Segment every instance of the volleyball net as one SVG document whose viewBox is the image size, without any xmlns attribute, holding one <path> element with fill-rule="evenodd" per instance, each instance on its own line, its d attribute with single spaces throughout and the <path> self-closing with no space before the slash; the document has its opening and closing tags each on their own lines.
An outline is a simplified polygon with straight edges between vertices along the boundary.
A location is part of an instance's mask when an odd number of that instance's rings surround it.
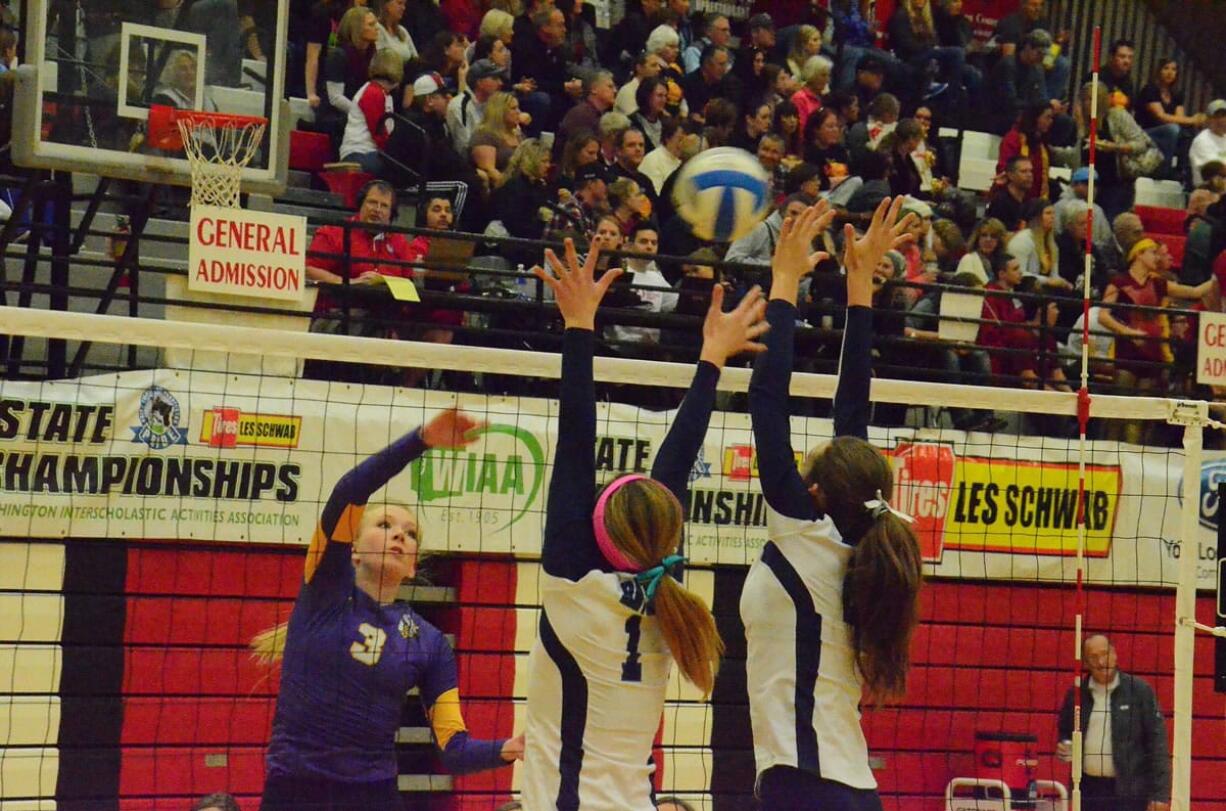
<svg viewBox="0 0 1226 811">
<path fill-rule="evenodd" d="M 486 423 L 480 442 L 464 451 L 430 451 L 372 499 L 408 505 L 419 517 L 429 557 L 421 579 L 401 594 L 450 636 L 457 653 L 465 715 L 474 736 L 503 736 L 522 729 L 527 653 L 536 635 L 543 521 L 557 431 L 558 354 L 198 323 L 0 308 L 0 331 L 12 340 L 136 348 L 143 368 L 60 380 L 4 382 L 0 394 L 0 524 L 4 529 L 0 590 L 1 795 L 5 808 L 91 807 L 119 796 L 123 808 L 181 808 L 189 798 L 225 789 L 255 808 L 278 684 L 276 675 L 250 661 L 246 645 L 256 633 L 287 618 L 301 580 L 304 553 L 331 487 L 352 466 L 443 409 L 458 406 Z M 865 709 L 864 726 L 886 808 L 987 808 L 1056 802 L 1073 787 L 1068 767 L 1055 756 L 1060 707 L 1083 634 L 1106 632 L 1117 648 L 1120 668 L 1152 683 L 1173 730 L 1175 808 L 1224 806 L 1221 697 L 1212 693 L 1212 641 L 1177 616 L 1213 626 L 1218 483 L 1226 456 L 1202 449 L 1205 405 L 1153 398 L 978 387 L 877 378 L 870 438 L 894 462 L 895 507 L 914 516 L 928 575 L 908 694 L 900 704 Z M 738 603 L 746 570 L 766 541 L 766 517 L 745 397 L 750 371 L 744 358 L 724 369 L 716 413 L 689 479 L 686 583 L 710 603 L 729 651 L 709 701 L 674 674 L 655 755 L 657 790 L 707 809 L 751 808 L 754 771 Z M 598 479 L 648 470 L 692 373 L 691 364 L 638 360 L 611 349 L 598 358 Z M 406 808 L 493 808 L 515 796 L 515 770 L 458 778 L 446 777 L 433 754 L 424 713 L 409 699 L 397 741 Z M 831 438 L 832 376 L 798 372 L 793 380 L 793 445 L 799 453 Z M 1091 437 L 1145 436 L 1151 445 L 1075 439 L 1078 408 L 1089 408 Z M 677 324 L 677 341 L 698 340 L 698 320 Z M 951 419 L 994 428 L 996 432 L 954 430 Z M 408 375 L 429 382 L 427 390 L 394 386 Z M 817 368 L 817 351 L 797 354 L 801 367 Z M 538 324 L 542 336 L 561 329 L 551 315 Z"/>
</svg>

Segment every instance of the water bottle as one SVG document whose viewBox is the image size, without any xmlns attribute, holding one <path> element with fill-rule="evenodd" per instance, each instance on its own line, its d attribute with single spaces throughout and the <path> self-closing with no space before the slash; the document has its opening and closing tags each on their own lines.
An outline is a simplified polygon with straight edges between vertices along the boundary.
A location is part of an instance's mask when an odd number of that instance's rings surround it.
<svg viewBox="0 0 1226 811">
<path fill-rule="evenodd" d="M 529 289 L 525 266 L 521 263 L 517 267 L 517 274 L 515 283 L 516 287 L 516 298 L 523 301 L 528 301 L 533 298 Z"/>
</svg>

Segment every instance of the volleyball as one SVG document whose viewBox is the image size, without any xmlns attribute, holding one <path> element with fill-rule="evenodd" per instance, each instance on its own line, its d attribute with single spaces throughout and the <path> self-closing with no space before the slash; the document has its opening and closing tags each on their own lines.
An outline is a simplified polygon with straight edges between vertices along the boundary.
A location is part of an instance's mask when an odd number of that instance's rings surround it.
<svg viewBox="0 0 1226 811">
<path fill-rule="evenodd" d="M 703 239 L 723 242 L 735 240 L 745 235 L 764 219 L 770 209 L 769 177 L 756 157 L 744 150 L 730 147 L 720 147 L 702 152 L 684 165 L 676 183 L 673 196 L 677 211 L 691 226 L 695 235 Z"/>
</svg>

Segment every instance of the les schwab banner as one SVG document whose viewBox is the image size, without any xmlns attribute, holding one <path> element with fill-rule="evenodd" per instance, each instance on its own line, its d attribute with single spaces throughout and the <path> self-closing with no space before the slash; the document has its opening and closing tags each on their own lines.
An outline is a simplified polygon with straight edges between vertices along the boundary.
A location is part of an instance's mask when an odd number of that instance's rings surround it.
<svg viewBox="0 0 1226 811">
<path fill-rule="evenodd" d="M 162 371 L 132 372 L 51 383 L 4 382 L 0 389 L 0 536 L 108 538 L 307 544 L 333 484 L 354 465 L 456 400 L 446 394 L 379 387 L 333 387 L 313 381 Z M 1182 456 L 1172 451 L 1091 442 L 1086 498 L 1079 501 L 1075 443 L 1002 435 L 989 444 L 957 432 L 881 431 L 870 438 L 892 457 L 896 475 L 895 506 L 913 515 L 930 573 L 946 578 L 1072 581 L 1078 516 L 1085 513 L 1089 580 L 1101 583 L 1174 586 L 1181 553 L 1196 554 L 1201 587 L 1214 587 L 1218 482 L 1226 479 L 1226 454 L 1206 454 L 1201 480 L 1194 485 L 1202 521 L 1191 546 L 1179 543 Z M 557 422 L 554 400 L 470 397 L 458 403 L 489 422 L 480 443 L 461 451 L 433 451 L 409 466 L 376 499 L 408 504 L 419 512 L 427 548 L 438 551 L 539 554 Z M 698 564 L 749 564 L 767 540 L 767 505 L 761 493 L 748 414 L 715 412 L 705 444 L 691 471 L 686 553 Z M 601 482 L 627 472 L 648 472 L 672 416 L 619 405 L 600 405 L 595 460 Z M 829 420 L 793 419 L 793 442 L 798 454 L 830 437 Z"/>
</svg>

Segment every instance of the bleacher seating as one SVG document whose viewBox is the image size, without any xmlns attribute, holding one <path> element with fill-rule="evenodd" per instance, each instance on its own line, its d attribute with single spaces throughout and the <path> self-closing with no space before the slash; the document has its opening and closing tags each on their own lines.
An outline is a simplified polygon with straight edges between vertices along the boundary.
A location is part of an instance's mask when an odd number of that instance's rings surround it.
<svg viewBox="0 0 1226 811">
<path fill-rule="evenodd" d="M 1184 235 L 1184 223 L 1187 215 L 1183 209 L 1177 209 L 1144 205 L 1137 205 L 1134 210 L 1141 219 L 1146 232 L 1152 234 L 1161 234 Z"/>
<path fill-rule="evenodd" d="M 1149 178 L 1138 178 L 1135 183 L 1136 194 L 1135 205 L 1182 209 L 1186 208 L 1187 198 L 1180 182 L 1168 180 L 1156 180 Z"/>
</svg>

